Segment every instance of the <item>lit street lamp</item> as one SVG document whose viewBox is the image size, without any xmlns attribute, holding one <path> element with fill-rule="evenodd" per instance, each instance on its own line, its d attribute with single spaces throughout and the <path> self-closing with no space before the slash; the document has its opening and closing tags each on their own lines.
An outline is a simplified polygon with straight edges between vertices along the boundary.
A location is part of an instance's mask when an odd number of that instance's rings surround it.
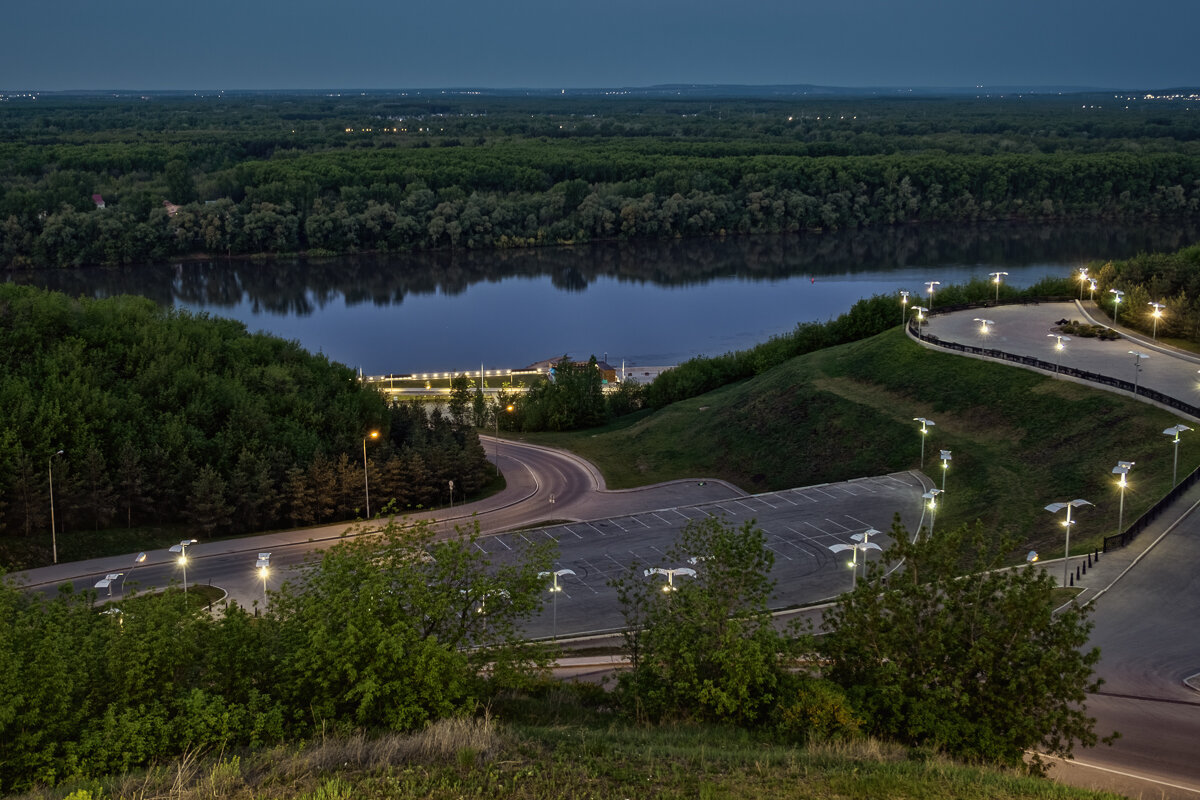
<svg viewBox="0 0 1200 800">
<path fill-rule="evenodd" d="M 1085 283 L 1089 282 L 1088 269 L 1086 268 L 1079 268 L 1080 292 L 1080 301 L 1082 298 L 1082 294 L 1083 288 Z"/>
<path fill-rule="evenodd" d="M 1070 342 L 1070 337 L 1060 334 L 1055 334 L 1051 333 L 1046 335 L 1051 338 L 1056 338 L 1055 350 L 1056 354 L 1056 374 L 1058 374 L 1060 370 L 1061 353 L 1065 348 L 1064 342 Z"/>
<path fill-rule="evenodd" d="M 178 561 L 183 570 L 183 588 L 185 595 L 187 592 L 187 576 L 186 572 L 187 562 L 187 548 L 191 545 L 197 543 L 197 539 L 181 540 L 178 545 L 174 545 L 169 548 L 169 552 L 178 553 L 179 557 Z"/>
<path fill-rule="evenodd" d="M 930 309 L 932 309 L 935 291 L 934 286 L 940 285 L 940 281 L 930 281 L 925 283 L 926 284 L 929 295 Z"/>
<path fill-rule="evenodd" d="M 936 516 L 937 502 L 937 496 L 943 492 L 939 489 L 935 488 L 923 493 L 922 497 L 928 501 L 928 507 L 930 511 L 930 517 L 929 534 L 932 538 Z"/>
<path fill-rule="evenodd" d="M 1128 461 L 1118 461 L 1117 466 L 1112 469 L 1112 473 L 1120 476 L 1118 484 L 1120 491 L 1120 499 L 1117 534 L 1123 532 L 1123 514 L 1124 496 L 1127 485 L 1127 481 L 1126 477 L 1130 469 L 1136 462 Z"/>
<path fill-rule="evenodd" d="M 828 546 L 828 549 L 835 553 L 847 550 L 853 551 L 852 560 L 850 564 L 852 571 L 851 591 L 853 591 L 857 583 L 858 575 L 858 552 L 863 552 L 863 565 L 864 577 L 866 570 L 866 554 L 868 550 L 883 550 L 878 544 L 869 541 L 869 536 L 880 534 L 878 530 L 870 529 L 862 533 L 854 534 L 851 538 L 855 540 L 855 544 L 837 544 Z"/>
<path fill-rule="evenodd" d="M 942 461 L 943 474 L 943 478 L 941 490 L 943 493 L 945 490 L 945 486 L 946 474 L 948 470 L 948 465 L 952 458 L 950 450 L 941 450 L 940 457 Z"/>
<path fill-rule="evenodd" d="M 1089 301 L 1094 303 L 1094 293 L 1099 284 L 1093 279 L 1089 281 Z"/>
<path fill-rule="evenodd" d="M 1063 524 L 1066 531 L 1065 542 L 1063 576 L 1062 587 L 1068 586 L 1069 558 L 1070 526 L 1073 522 L 1071 518 L 1071 509 L 1074 507 L 1080 507 L 1086 505 L 1095 505 L 1090 502 L 1082 499 L 1077 499 L 1067 502 L 1058 502 L 1045 506 L 1045 510 L 1056 513 L 1064 508 L 1067 508 L 1066 520 Z"/>
<path fill-rule="evenodd" d="M 364 485 L 366 518 L 371 519 L 369 495 L 369 481 L 366 444 L 368 438 L 373 440 L 378 438 L 380 432 L 376 431 L 371 431 L 368 437 L 364 437 L 363 442 Z"/>
<path fill-rule="evenodd" d="M 1130 350 L 1128 353 L 1134 356 L 1134 372 L 1135 382 L 1134 394 L 1136 395 L 1138 392 L 1139 377 L 1141 369 L 1141 360 L 1150 358 L 1149 356 L 1140 352 Z"/>
<path fill-rule="evenodd" d="M 271 552 L 260 552 L 256 561 L 255 567 L 258 571 L 263 583 L 263 597 L 264 611 L 267 603 L 267 584 L 269 569 L 269 563 L 271 556 Z"/>
<path fill-rule="evenodd" d="M 112 585 L 117 579 L 122 577 L 123 573 L 109 573 L 102 579 L 95 583 L 94 588 L 99 589 L 107 589 L 107 596 L 112 597 Z"/>
<path fill-rule="evenodd" d="M 55 524 L 53 483 L 52 462 L 55 456 L 63 455 L 64 451 L 60 449 L 48 458 L 49 497 L 50 513 L 50 523 L 52 539 L 52 563 L 57 564 L 56 529 Z"/>
<path fill-rule="evenodd" d="M 928 430 L 929 427 L 935 426 L 935 422 L 930 419 L 925 418 L 913 418 L 913 420 L 921 423 L 921 427 L 920 431 L 921 435 L 921 467 L 923 470 L 924 462 L 924 451 L 925 439 L 929 431 Z"/>
<path fill-rule="evenodd" d="M 135 570 L 137 566 L 145 561 L 147 557 L 146 552 L 140 552 L 135 558 L 132 566 L 129 572 L 122 578 L 120 591 L 124 594 L 124 588 L 125 582 L 130 574 Z"/>
<path fill-rule="evenodd" d="M 986 336 L 990 333 L 989 326 L 995 324 L 992 320 L 980 318 L 974 318 L 974 321 L 981 323 L 981 335 Z"/>
<path fill-rule="evenodd" d="M 907 315 L 907 307 L 908 299 L 910 292 L 901 290 L 900 292 L 902 311 L 902 324 L 906 321 Z"/>
<path fill-rule="evenodd" d="M 925 320 L 924 313 L 930 309 L 919 306 L 914 306 L 912 310 L 917 313 L 918 330 L 921 324 Z"/>
<path fill-rule="evenodd" d="M 1179 438 L 1179 434 L 1184 431 L 1189 431 L 1193 429 L 1183 424 L 1178 424 L 1162 431 L 1164 435 L 1173 436 L 1174 454 L 1174 461 L 1172 486 L 1174 487 L 1177 483 L 1178 452 Z"/>
<path fill-rule="evenodd" d="M 673 580 L 676 575 L 686 576 L 696 578 L 696 571 L 690 568 L 662 568 L 656 567 L 644 570 L 644 576 L 649 577 L 655 574 L 665 575 L 669 582 L 663 587 L 663 591 L 667 593 L 675 591 Z"/>
<path fill-rule="evenodd" d="M 1162 311 L 1166 306 L 1162 303 L 1152 302 L 1147 304 L 1154 308 L 1152 315 L 1153 320 L 1152 339 L 1156 341 L 1157 324 L 1162 315 Z"/>
<path fill-rule="evenodd" d="M 1124 292 L 1117 289 L 1110 289 L 1109 292 L 1114 295 L 1113 306 L 1114 304 L 1114 326 L 1118 325 L 1119 311 L 1119 304 L 1123 298 Z"/>
<path fill-rule="evenodd" d="M 999 272 L 988 273 L 990 277 L 993 277 L 996 290 L 996 300 L 998 303 L 1000 286 L 1002 276 L 1007 276 L 1008 272 Z"/>
<path fill-rule="evenodd" d="M 557 614 L 556 609 L 558 593 L 562 591 L 559 581 L 559 577 L 567 575 L 574 576 L 577 574 L 571 569 L 561 569 L 553 572 L 538 572 L 538 578 L 540 579 L 551 576 L 553 580 L 551 588 L 552 595 L 553 619 L 552 637 L 556 640 L 557 636 L 556 630 L 557 626 Z"/>
</svg>

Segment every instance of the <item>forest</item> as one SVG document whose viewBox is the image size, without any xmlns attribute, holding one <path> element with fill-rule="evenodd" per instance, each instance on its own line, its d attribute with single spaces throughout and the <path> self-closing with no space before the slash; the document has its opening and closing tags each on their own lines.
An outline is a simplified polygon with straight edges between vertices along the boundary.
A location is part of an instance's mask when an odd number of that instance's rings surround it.
<svg viewBox="0 0 1200 800">
<path fill-rule="evenodd" d="M 19 567 L 23 558 L 49 563 L 51 490 L 57 532 L 83 532 L 118 527 L 182 524 L 204 537 L 352 519 L 365 516 L 364 468 L 369 474 L 373 512 L 444 505 L 450 479 L 463 497 L 477 494 L 492 475 L 471 420 L 408 404 L 388 406 L 379 393 L 359 382 L 353 370 L 277 337 L 248 333 L 242 323 L 158 307 L 144 298 L 72 299 L 63 294 L 0 283 L 0 554 L 7 565 Z"/>
<path fill-rule="evenodd" d="M 614 240 L 836 230 L 936 222 L 1170 219 L 1200 215 L 1200 120 L 1182 101 L 1090 96 L 934 97 L 632 98 L 376 94 L 356 96 L 256 95 L 7 98 L 0 124 L 0 266 L 11 268 L 131 264 L 202 255 L 323 254 L 512 248 Z"/>
</svg>

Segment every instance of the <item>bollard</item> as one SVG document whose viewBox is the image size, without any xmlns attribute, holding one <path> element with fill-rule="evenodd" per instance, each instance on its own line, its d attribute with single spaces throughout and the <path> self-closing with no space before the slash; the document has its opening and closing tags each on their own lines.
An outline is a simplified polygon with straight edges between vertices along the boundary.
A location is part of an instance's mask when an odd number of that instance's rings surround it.
<svg viewBox="0 0 1200 800">
<path fill-rule="evenodd" d="M 1068 586 L 1073 587 L 1075 583 L 1075 579 L 1073 575 L 1069 576 L 1069 582 Z"/>
<path fill-rule="evenodd" d="M 1088 567 L 1092 566 L 1092 554 L 1089 553 L 1088 556 L 1087 564 L 1086 566 Z"/>
<path fill-rule="evenodd" d="M 1081 577 L 1080 574 L 1080 570 L 1079 566 L 1077 566 L 1075 572 L 1075 578 L 1078 579 Z"/>
</svg>

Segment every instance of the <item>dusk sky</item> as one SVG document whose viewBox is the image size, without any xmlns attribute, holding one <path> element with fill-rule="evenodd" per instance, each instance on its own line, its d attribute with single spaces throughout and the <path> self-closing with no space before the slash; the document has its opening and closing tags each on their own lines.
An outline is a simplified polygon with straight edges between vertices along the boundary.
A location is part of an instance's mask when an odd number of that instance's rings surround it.
<svg viewBox="0 0 1200 800">
<path fill-rule="evenodd" d="M 1194 50 L 1200 10 L 1198 0 L 981 0 L 610 0 L 586 3 L 569 0 L 512 0 L 506 3 L 477 0 L 291 0 L 282 3 L 263 0 L 106 0 L 39 0 L 7 4 L 0 41 L 0 90 L 139 89 L 279 89 L 496 87 L 569 88 L 640 86 L 668 83 L 743 84 L 811 84 L 852 87 L 1077 86 L 1126 89 L 1163 88 L 1200 85 L 1200 59 Z"/>
</svg>

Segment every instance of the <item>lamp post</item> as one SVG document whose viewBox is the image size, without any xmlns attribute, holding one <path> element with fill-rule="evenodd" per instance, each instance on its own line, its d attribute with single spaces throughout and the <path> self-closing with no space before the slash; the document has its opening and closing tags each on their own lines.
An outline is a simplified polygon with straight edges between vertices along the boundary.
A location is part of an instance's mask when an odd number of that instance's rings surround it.
<svg viewBox="0 0 1200 800">
<path fill-rule="evenodd" d="M 109 573 L 102 579 L 95 583 L 94 588 L 99 589 L 107 589 L 107 596 L 112 597 L 112 585 L 117 579 L 122 577 L 123 573 Z"/>
<path fill-rule="evenodd" d="M 871 535 L 880 534 L 876 529 L 870 529 L 862 533 L 854 534 L 851 538 L 855 540 L 855 544 L 846 544 L 842 543 L 828 546 L 828 549 L 835 553 L 847 550 L 853 551 L 850 565 L 852 572 L 851 592 L 856 587 L 858 576 L 858 552 L 863 552 L 863 570 L 865 576 L 866 564 L 866 551 L 871 550 L 883 550 L 880 546 L 868 540 Z"/>
<path fill-rule="evenodd" d="M 907 320 L 907 304 L 910 293 L 905 290 L 900 291 L 902 312 L 902 324 Z"/>
<path fill-rule="evenodd" d="M 1114 326 L 1118 325 L 1119 313 L 1119 305 L 1124 295 L 1123 291 L 1116 289 L 1110 289 L 1109 292 L 1114 295 L 1113 306 L 1114 304 Z"/>
<path fill-rule="evenodd" d="M 53 483 L 52 462 L 54 457 L 63 455 L 64 451 L 60 449 L 48 458 L 49 497 L 50 515 L 50 523 L 52 539 L 52 563 L 57 564 L 56 528 L 55 523 L 54 504 Z"/>
<path fill-rule="evenodd" d="M 940 285 L 940 281 L 930 281 L 925 283 L 928 288 L 930 307 L 932 310 L 935 290 L 934 287 Z"/>
<path fill-rule="evenodd" d="M 1189 431 L 1193 429 L 1183 424 L 1178 424 L 1164 430 L 1162 434 L 1173 436 L 1174 454 L 1174 461 L 1172 486 L 1174 487 L 1177 483 L 1178 451 L 1178 447 L 1180 439 L 1179 434 L 1184 431 Z"/>
<path fill-rule="evenodd" d="M 1134 375 L 1135 379 L 1134 394 L 1138 394 L 1139 378 L 1141 367 L 1141 360 L 1150 358 L 1149 356 L 1140 352 L 1130 350 L 1128 353 L 1134 356 Z"/>
<path fill-rule="evenodd" d="M 1056 356 L 1056 374 L 1058 374 L 1060 370 L 1060 366 L 1061 354 L 1065 347 L 1064 343 L 1070 341 L 1070 337 L 1060 334 L 1047 334 L 1048 337 L 1052 338 L 1056 338 L 1055 350 Z"/>
<path fill-rule="evenodd" d="M 1070 526 L 1072 524 L 1071 511 L 1072 507 L 1080 507 L 1086 505 L 1095 505 L 1090 502 L 1082 499 L 1076 499 L 1068 502 L 1058 502 L 1045 506 L 1045 510 L 1056 513 L 1064 508 L 1067 508 L 1066 520 L 1062 523 L 1066 529 L 1065 542 L 1063 576 L 1062 586 L 1066 587 L 1068 583 L 1069 561 Z"/>
<path fill-rule="evenodd" d="M 183 588 L 186 596 L 187 590 L 187 576 L 186 572 L 187 564 L 187 548 L 191 545 L 197 543 L 197 539 L 181 540 L 178 545 L 174 545 L 169 548 L 169 552 L 178 553 L 179 557 L 178 561 L 183 570 Z"/>
<path fill-rule="evenodd" d="M 1094 293 L 1098 285 L 1094 279 L 1089 279 L 1089 301 L 1094 303 Z"/>
<path fill-rule="evenodd" d="M 541 579 L 551 575 L 553 580 L 551 588 L 552 596 L 553 617 L 552 638 L 556 640 L 557 636 L 556 630 L 557 626 L 557 614 L 556 609 L 558 593 L 562 591 L 559 581 L 559 577 L 567 575 L 575 576 L 574 570 L 569 569 L 562 569 L 552 572 L 538 572 L 538 578 Z"/>
<path fill-rule="evenodd" d="M 258 571 L 263 584 L 263 597 L 264 611 L 267 603 L 267 583 L 269 570 L 270 552 L 260 552 L 256 561 L 255 567 Z"/>
<path fill-rule="evenodd" d="M 995 324 L 992 320 L 980 318 L 974 318 L 974 321 L 979 322 L 981 327 L 980 334 L 986 337 L 990 333 L 989 326 Z"/>
<path fill-rule="evenodd" d="M 1008 276 L 1007 272 L 998 271 L 998 272 L 989 273 L 989 277 L 993 277 L 996 290 L 995 298 L 998 303 L 1000 286 L 1002 276 Z"/>
<path fill-rule="evenodd" d="M 1148 303 L 1154 310 L 1152 313 L 1153 322 L 1152 335 L 1152 339 L 1156 341 L 1157 324 L 1162 315 L 1162 310 L 1166 307 L 1163 303 L 1152 302 Z"/>
<path fill-rule="evenodd" d="M 1089 282 L 1088 268 L 1079 268 L 1080 292 L 1079 299 L 1082 300 L 1082 292 L 1085 284 Z"/>
<path fill-rule="evenodd" d="M 948 465 L 952 458 L 950 450 L 941 450 L 940 456 L 942 463 L 943 473 L 943 477 L 941 490 L 944 494 L 945 486 L 946 474 L 948 470 Z"/>
<path fill-rule="evenodd" d="M 139 564 L 143 563 L 147 559 L 147 554 L 144 552 L 140 552 L 134 559 L 133 565 L 128 573 L 122 578 L 120 591 L 124 594 L 124 588 L 125 582 L 129 574 L 133 572 Z"/>
<path fill-rule="evenodd" d="M 928 500 L 928 507 L 930 511 L 930 519 L 929 534 L 931 538 L 933 534 L 936 516 L 937 502 L 937 496 L 942 493 L 942 490 L 934 488 L 922 494 L 923 498 Z"/>
<path fill-rule="evenodd" d="M 1117 466 L 1112 469 L 1112 473 L 1120 476 L 1119 480 L 1117 484 L 1120 490 L 1120 496 L 1119 511 L 1117 533 L 1120 534 L 1123 529 L 1123 514 L 1124 496 L 1127 485 L 1126 475 L 1135 462 L 1129 461 L 1118 461 Z"/>
<path fill-rule="evenodd" d="M 917 313 L 918 331 L 920 328 L 920 324 L 925 320 L 924 313 L 930 309 L 920 306 L 914 306 L 912 310 Z"/>
<path fill-rule="evenodd" d="M 366 518 L 371 519 L 369 495 L 369 481 L 367 455 L 366 445 L 368 438 L 373 440 L 378 438 L 380 432 L 376 431 L 370 431 L 369 435 L 363 439 L 363 455 L 364 477 L 364 486 Z"/>
<path fill-rule="evenodd" d="M 925 418 L 913 418 L 913 420 L 921 423 L 921 427 L 920 431 L 921 435 L 921 467 L 923 470 L 924 462 L 924 451 L 925 439 L 929 431 L 928 430 L 929 427 L 935 426 L 935 422 L 930 419 Z"/>
</svg>

